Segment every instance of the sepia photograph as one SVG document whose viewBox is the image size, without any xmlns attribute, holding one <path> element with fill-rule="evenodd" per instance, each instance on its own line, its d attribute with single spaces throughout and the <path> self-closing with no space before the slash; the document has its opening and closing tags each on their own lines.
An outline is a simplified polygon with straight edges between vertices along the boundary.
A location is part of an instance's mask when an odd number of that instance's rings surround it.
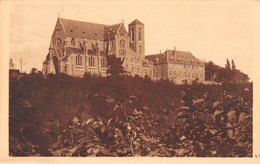
<svg viewBox="0 0 260 164">
<path fill-rule="evenodd" d="M 6 74 L 1 73 L 1 87 L 6 82 L 6 96 L 1 97 L 1 114 L 3 109 L 6 114 L 5 133 L 7 137 L 7 155 L 9 159 L 15 157 L 163 157 L 181 157 L 211 157 L 233 157 L 259 158 L 260 154 L 257 139 L 259 128 L 255 113 L 258 106 L 253 105 L 256 100 L 255 79 L 260 79 L 254 68 L 260 68 L 256 63 L 256 44 L 259 27 L 256 8 L 257 1 L 110 1 L 5 1 L 4 6 L 2 27 L 8 30 L 1 41 L 1 62 L 6 64 Z M 6 109 L 2 103 L 6 100 Z"/>
</svg>

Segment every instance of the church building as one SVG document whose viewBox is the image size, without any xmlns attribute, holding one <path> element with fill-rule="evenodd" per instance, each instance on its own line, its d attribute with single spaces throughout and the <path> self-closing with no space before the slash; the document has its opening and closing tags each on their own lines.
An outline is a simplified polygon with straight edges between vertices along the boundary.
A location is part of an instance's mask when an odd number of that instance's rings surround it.
<svg viewBox="0 0 260 164">
<path fill-rule="evenodd" d="M 58 18 L 52 35 L 48 54 L 45 61 L 43 63 L 43 74 L 47 75 L 52 73 L 54 74 L 58 72 L 67 74 L 73 76 L 83 77 L 85 72 L 102 76 L 106 76 L 107 67 L 108 67 L 106 59 L 107 55 L 114 55 L 122 60 L 124 69 L 128 72 L 129 75 L 138 75 L 142 77 L 146 76 L 152 77 L 153 65 L 151 61 L 145 60 L 144 24 L 136 19 L 128 25 L 128 33 L 123 22 L 112 25 L 107 25 L 73 20 Z"/>
<path fill-rule="evenodd" d="M 149 55 L 145 56 L 145 47 L 144 24 L 136 19 L 128 25 L 128 32 L 126 29 L 123 22 L 112 25 L 107 25 L 73 20 L 58 18 L 52 35 L 48 54 L 45 61 L 43 63 L 43 74 L 54 74 L 58 72 L 67 74 L 73 76 L 83 77 L 84 73 L 89 72 L 90 74 L 94 74 L 102 76 L 107 76 L 106 72 L 108 68 L 107 59 L 107 55 L 114 55 L 123 61 L 122 67 L 123 66 L 128 75 L 144 77 L 147 76 L 154 80 L 167 79 L 177 84 L 190 83 L 195 80 L 201 82 L 205 81 L 205 65 L 200 60 L 193 56 L 190 52 L 178 51 L 174 48 L 174 50 L 167 50 L 163 53 Z"/>
</svg>

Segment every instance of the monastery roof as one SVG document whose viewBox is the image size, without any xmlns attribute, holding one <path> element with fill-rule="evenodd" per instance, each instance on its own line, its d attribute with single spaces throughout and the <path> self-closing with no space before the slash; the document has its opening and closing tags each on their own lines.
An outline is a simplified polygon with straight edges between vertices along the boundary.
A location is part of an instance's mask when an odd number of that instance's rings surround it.
<svg viewBox="0 0 260 164">
<path fill-rule="evenodd" d="M 98 39 L 103 40 L 104 38 L 104 27 L 107 25 L 94 23 L 80 21 L 72 20 L 67 19 L 59 18 L 60 19 L 62 23 L 64 28 L 67 35 L 67 36 L 74 37 L 80 37 L 87 38 Z"/>
<path fill-rule="evenodd" d="M 134 21 L 129 24 L 130 25 L 140 24 L 145 25 L 137 19 L 134 20 Z"/>
<path fill-rule="evenodd" d="M 114 38 L 119 28 L 121 23 L 113 25 L 108 25 L 93 23 L 80 21 L 72 20 L 67 19 L 59 18 L 62 24 L 67 35 L 67 36 L 72 37 L 97 39 L 101 40 L 105 40 L 109 38 L 111 39 Z"/>
<path fill-rule="evenodd" d="M 145 56 L 145 58 L 151 61 L 155 64 L 169 63 L 182 64 L 192 65 L 203 66 L 204 64 L 200 62 L 200 60 L 193 56 L 193 54 L 191 52 L 171 50 L 167 50 L 163 53 L 162 53 L 151 55 Z M 168 61 L 167 59 L 168 56 Z"/>
<path fill-rule="evenodd" d="M 158 54 L 149 55 L 145 56 L 145 60 L 146 59 L 153 62 L 154 64 L 159 63 L 166 63 L 167 61 L 167 59 L 165 55 L 166 54 L 160 53 Z"/>
<path fill-rule="evenodd" d="M 119 28 L 122 23 L 118 23 L 120 24 L 109 25 L 111 26 L 106 26 L 104 29 L 104 40 L 110 39 L 114 39 L 117 32 Z"/>
</svg>

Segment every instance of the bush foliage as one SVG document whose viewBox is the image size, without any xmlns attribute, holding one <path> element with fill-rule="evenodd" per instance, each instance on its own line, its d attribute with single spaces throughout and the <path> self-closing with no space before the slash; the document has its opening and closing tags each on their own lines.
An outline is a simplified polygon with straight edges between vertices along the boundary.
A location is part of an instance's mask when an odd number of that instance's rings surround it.
<svg viewBox="0 0 260 164">
<path fill-rule="evenodd" d="M 9 99 L 9 152 L 11 156 L 170 156 L 211 156 L 219 157 L 252 156 L 252 83 L 213 85 L 204 85 L 196 83 L 192 85 L 175 85 L 168 81 L 162 80 L 154 82 L 148 77 L 144 78 L 125 76 L 117 76 L 99 77 L 85 74 L 84 78 L 71 77 L 63 74 L 44 76 L 40 73 L 32 73 L 18 78 L 10 78 Z"/>
</svg>

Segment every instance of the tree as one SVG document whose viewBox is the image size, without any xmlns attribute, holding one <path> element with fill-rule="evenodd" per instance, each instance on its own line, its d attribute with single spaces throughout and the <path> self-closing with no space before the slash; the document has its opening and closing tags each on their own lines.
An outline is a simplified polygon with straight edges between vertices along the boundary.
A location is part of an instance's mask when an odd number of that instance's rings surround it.
<svg viewBox="0 0 260 164">
<path fill-rule="evenodd" d="M 230 63 L 228 59 L 227 60 L 226 58 L 227 62 L 225 66 L 226 69 L 230 70 L 231 68 L 230 67 Z"/>
<path fill-rule="evenodd" d="M 209 61 L 209 62 L 205 64 L 205 80 L 212 81 L 214 81 L 216 77 L 219 70 L 220 70 L 220 66 L 216 65 L 211 61 Z"/>
<path fill-rule="evenodd" d="M 231 82 L 234 83 L 248 83 L 249 82 L 249 78 L 247 74 L 244 73 L 239 70 L 235 69 L 236 70 L 232 70 L 232 76 L 231 74 L 232 77 Z"/>
<path fill-rule="evenodd" d="M 36 74 L 38 71 L 38 69 L 34 67 L 33 69 L 32 67 L 30 74 Z"/>
<path fill-rule="evenodd" d="M 231 70 L 230 71 L 227 67 L 225 68 L 220 68 L 222 69 L 218 70 L 217 77 L 216 81 L 219 82 L 230 82 L 231 80 L 232 73 Z"/>
<path fill-rule="evenodd" d="M 125 73 L 124 69 L 122 65 L 123 61 L 119 58 L 118 58 L 114 55 L 109 55 L 107 56 L 108 68 L 106 73 L 109 75 L 115 76 L 122 75 Z"/>
<path fill-rule="evenodd" d="M 233 58 L 232 60 L 232 70 L 235 70 L 236 68 Z"/>
</svg>

